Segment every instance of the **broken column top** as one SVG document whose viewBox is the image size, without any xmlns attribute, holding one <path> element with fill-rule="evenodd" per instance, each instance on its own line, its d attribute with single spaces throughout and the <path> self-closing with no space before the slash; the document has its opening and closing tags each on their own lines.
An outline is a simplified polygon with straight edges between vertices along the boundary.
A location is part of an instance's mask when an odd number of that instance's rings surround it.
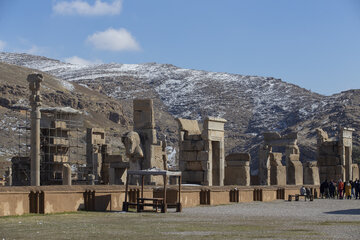
<svg viewBox="0 0 360 240">
<path fill-rule="evenodd" d="M 31 106 L 36 108 L 37 107 L 41 106 L 41 101 L 40 90 L 41 82 L 43 81 L 43 77 L 42 74 L 34 73 L 28 75 L 27 80 L 29 83 L 29 88 L 31 92 L 30 98 L 29 98 Z"/>
<path fill-rule="evenodd" d="M 265 144 L 268 144 L 274 146 L 282 146 L 293 145 L 297 145 L 297 132 L 292 132 L 282 136 L 279 133 L 275 132 L 265 132 L 264 134 L 263 132 L 264 140 Z"/>
<path fill-rule="evenodd" d="M 340 137 L 343 138 L 347 138 L 351 139 L 352 137 L 352 133 L 356 130 L 352 128 L 345 128 L 345 127 L 341 129 L 340 133 Z"/>
<path fill-rule="evenodd" d="M 43 80 L 43 75 L 38 73 L 33 73 L 28 75 L 27 80 L 28 81 L 30 85 L 29 86 L 30 90 L 37 90 L 37 92 L 40 88 L 40 84 Z M 34 86 L 33 83 L 36 83 Z"/>
<path fill-rule="evenodd" d="M 207 117 L 204 122 L 204 129 L 207 130 L 213 130 L 224 131 L 224 125 L 227 121 L 226 119 L 215 117 Z"/>
<path fill-rule="evenodd" d="M 153 100 L 151 99 L 134 99 L 133 102 L 133 112 L 134 130 L 141 129 L 153 129 L 155 128 L 155 124 L 153 106 Z"/>
<path fill-rule="evenodd" d="M 188 132 L 189 135 L 197 135 L 201 134 L 201 132 L 197 120 L 191 120 L 187 119 L 177 118 L 176 121 L 178 122 L 180 131 L 184 131 Z"/>
</svg>

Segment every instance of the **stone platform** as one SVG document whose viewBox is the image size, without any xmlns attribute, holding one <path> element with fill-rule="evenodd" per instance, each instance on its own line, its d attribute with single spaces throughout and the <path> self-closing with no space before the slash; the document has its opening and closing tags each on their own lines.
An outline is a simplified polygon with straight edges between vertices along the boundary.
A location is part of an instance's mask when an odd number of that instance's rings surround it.
<svg viewBox="0 0 360 240">
<path fill-rule="evenodd" d="M 119 185 L 76 185 L 74 186 L 44 186 L 36 187 L 32 186 L 14 187 L 0 187 L 0 216 L 17 215 L 32 213 L 46 214 L 53 213 L 78 211 L 82 210 L 89 211 L 122 211 L 122 205 L 125 195 L 125 186 Z M 301 186 L 224 186 L 220 187 L 192 186 L 182 186 L 181 191 L 181 201 L 183 208 L 192 207 L 202 205 L 217 205 L 234 203 L 239 202 L 266 201 L 273 201 L 279 199 L 286 199 L 289 194 L 298 194 Z M 154 198 L 162 195 L 163 187 L 149 186 L 144 187 L 144 197 Z M 169 186 L 167 190 L 167 203 L 177 202 L 177 191 L 178 186 Z M 129 186 L 129 193 L 130 201 L 136 201 L 140 191 L 140 187 L 136 186 Z M 319 186 L 311 185 L 305 185 L 308 187 L 319 192 Z"/>
</svg>

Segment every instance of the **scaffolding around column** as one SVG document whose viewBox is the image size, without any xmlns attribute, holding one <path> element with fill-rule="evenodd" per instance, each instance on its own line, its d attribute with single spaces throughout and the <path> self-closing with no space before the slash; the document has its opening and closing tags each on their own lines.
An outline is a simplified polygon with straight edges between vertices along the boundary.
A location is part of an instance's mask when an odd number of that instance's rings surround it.
<svg viewBox="0 0 360 240">
<path fill-rule="evenodd" d="M 63 176 L 63 165 L 68 164 L 76 169 L 86 162 L 85 135 L 83 124 L 83 116 L 81 112 L 69 107 L 49 107 L 45 108 L 41 108 L 40 135 L 41 161 L 40 173 L 41 185 L 55 185 L 62 184 Z M 29 180 L 30 166 L 29 152 L 30 140 L 29 136 L 30 130 L 30 125 L 29 112 L 26 111 L 25 121 L 18 126 L 19 140 L 19 155 L 13 158 L 13 167 L 14 185 L 28 185 Z M 74 176 L 77 173 L 73 172 Z"/>
</svg>

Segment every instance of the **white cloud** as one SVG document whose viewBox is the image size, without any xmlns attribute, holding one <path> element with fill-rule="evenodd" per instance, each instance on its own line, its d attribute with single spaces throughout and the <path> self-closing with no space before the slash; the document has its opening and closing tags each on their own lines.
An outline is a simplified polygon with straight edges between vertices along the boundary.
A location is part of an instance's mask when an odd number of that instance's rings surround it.
<svg viewBox="0 0 360 240">
<path fill-rule="evenodd" d="M 25 53 L 30 54 L 42 54 L 46 52 L 45 48 L 39 47 L 35 45 L 32 45 L 31 48 L 30 48 L 26 50 L 24 50 Z"/>
<path fill-rule="evenodd" d="M 3 51 L 5 49 L 6 43 L 6 42 L 0 40 L 0 51 Z"/>
<path fill-rule="evenodd" d="M 77 65 L 89 65 L 100 64 L 103 62 L 99 60 L 94 61 L 90 61 L 79 57 L 77 56 L 72 56 L 74 57 L 70 57 L 65 59 L 64 58 L 65 62 Z"/>
<path fill-rule="evenodd" d="M 65 15 L 86 15 L 90 16 L 111 15 L 116 15 L 120 13 L 122 6 L 122 0 L 115 0 L 111 3 L 102 2 L 101 0 L 96 0 L 94 4 L 95 5 L 91 5 L 85 1 L 81 0 L 77 0 L 69 2 L 65 1 L 62 1 L 57 3 L 53 6 L 53 10 L 56 14 Z"/>
<path fill-rule="evenodd" d="M 117 29 L 110 28 L 102 32 L 97 32 L 90 36 L 88 36 L 87 41 L 95 46 L 95 48 L 103 50 L 118 51 L 124 51 L 128 50 L 131 51 L 136 51 L 140 50 L 140 47 L 133 36 L 127 30 L 123 28 Z"/>
</svg>

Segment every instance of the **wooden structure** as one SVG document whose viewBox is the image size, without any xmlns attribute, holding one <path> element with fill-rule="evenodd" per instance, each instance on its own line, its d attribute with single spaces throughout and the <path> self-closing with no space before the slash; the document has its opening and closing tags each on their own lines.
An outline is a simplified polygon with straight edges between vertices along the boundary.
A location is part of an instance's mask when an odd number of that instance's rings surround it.
<svg viewBox="0 0 360 240">
<path fill-rule="evenodd" d="M 128 211 L 130 206 L 136 206 L 137 212 L 141 212 L 145 210 L 144 206 L 145 207 L 152 207 L 152 211 L 156 211 L 156 212 L 160 209 L 162 213 L 166 213 L 168 208 L 174 207 L 178 213 L 182 209 L 180 200 L 181 198 L 181 172 L 177 171 L 172 171 L 152 169 L 148 169 L 146 170 L 138 170 L 128 171 L 127 174 L 125 192 L 125 200 L 123 203 L 123 211 Z M 163 176 L 163 198 L 144 198 L 144 180 L 145 176 Z M 141 188 L 140 197 L 137 196 L 136 203 L 128 201 L 128 196 L 129 184 L 130 178 L 134 175 L 141 176 Z M 167 184 L 169 177 L 178 177 L 178 198 L 175 204 L 167 204 L 166 192 Z"/>
</svg>

